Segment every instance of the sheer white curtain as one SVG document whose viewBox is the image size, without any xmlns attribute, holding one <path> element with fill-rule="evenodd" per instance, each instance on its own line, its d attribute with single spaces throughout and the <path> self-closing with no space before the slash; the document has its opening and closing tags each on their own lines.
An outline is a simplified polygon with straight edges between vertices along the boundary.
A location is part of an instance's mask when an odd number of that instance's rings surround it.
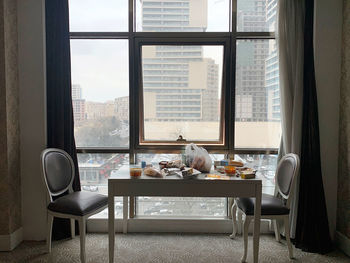
<svg viewBox="0 0 350 263">
<path fill-rule="evenodd" d="M 303 87 L 303 70 L 304 56 L 303 52 L 304 40 L 304 0 L 278 0 L 278 20 L 277 37 L 279 53 L 280 85 L 281 110 L 282 128 L 282 136 L 279 154 L 280 157 L 288 153 L 297 153 L 300 157 L 301 145 L 302 111 Z M 297 215 L 299 182 L 298 181 L 291 208 L 291 237 L 294 238 L 295 234 Z"/>
</svg>

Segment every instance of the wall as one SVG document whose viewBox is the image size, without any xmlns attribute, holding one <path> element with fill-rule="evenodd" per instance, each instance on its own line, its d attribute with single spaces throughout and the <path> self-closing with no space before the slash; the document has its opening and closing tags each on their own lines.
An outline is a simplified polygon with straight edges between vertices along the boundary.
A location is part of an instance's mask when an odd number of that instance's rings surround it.
<svg viewBox="0 0 350 263">
<path fill-rule="evenodd" d="M 22 195 L 22 217 L 24 240 L 41 240 L 45 239 L 46 226 L 45 189 L 41 180 L 41 174 L 39 157 L 41 152 L 46 147 L 45 102 L 45 76 L 44 35 L 43 0 L 18 0 L 18 17 L 19 61 L 20 109 L 21 147 L 21 163 Z"/>
<path fill-rule="evenodd" d="M 315 39 L 314 43 L 315 49 L 315 66 L 318 102 L 320 135 L 321 155 L 323 178 L 329 222 L 331 236 L 334 237 L 336 221 L 337 189 L 338 151 L 339 112 L 341 57 L 342 13 L 342 0 L 315 0 Z"/>
<path fill-rule="evenodd" d="M 22 241 L 21 203 L 20 178 L 20 157 L 19 153 L 20 149 L 19 109 L 18 71 L 17 56 L 17 6 L 15 1 L 7 0 L 0 0 L 0 139 L 0 212 L 0 251 L 7 250 L 11 250 Z"/>
<path fill-rule="evenodd" d="M 337 218 L 337 242 L 342 249 L 350 255 L 350 179 L 350 1 L 344 0 L 343 13 L 343 28 L 342 51 L 342 71 L 341 86 L 340 113 L 339 152 L 339 162 L 338 185 L 338 195 Z"/>
</svg>

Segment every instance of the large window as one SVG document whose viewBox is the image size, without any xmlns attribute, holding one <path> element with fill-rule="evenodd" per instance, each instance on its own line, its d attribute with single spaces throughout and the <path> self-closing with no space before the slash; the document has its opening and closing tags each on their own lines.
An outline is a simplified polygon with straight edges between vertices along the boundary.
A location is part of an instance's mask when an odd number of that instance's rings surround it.
<svg viewBox="0 0 350 263">
<path fill-rule="evenodd" d="M 94 0 L 70 0 L 71 61 L 72 69 L 72 93 L 76 138 L 82 187 L 86 191 L 94 191 L 107 194 L 107 178 L 116 173 L 122 165 L 145 160 L 156 164 L 160 160 L 177 159 L 187 143 L 194 142 L 203 146 L 209 151 L 213 160 L 228 157 L 240 159 L 248 166 L 258 169 L 263 182 L 263 192 L 273 193 L 274 177 L 277 161 L 276 155 L 281 137 L 278 53 L 275 38 L 277 0 Z M 153 217 L 225 217 L 228 211 L 226 198 L 173 198 L 137 197 L 133 206 L 136 216 Z M 116 201 L 116 215 L 121 216 L 122 199 Z M 105 210 L 99 217 L 108 215 Z M 181 136 L 184 140 L 177 140 Z"/>
</svg>

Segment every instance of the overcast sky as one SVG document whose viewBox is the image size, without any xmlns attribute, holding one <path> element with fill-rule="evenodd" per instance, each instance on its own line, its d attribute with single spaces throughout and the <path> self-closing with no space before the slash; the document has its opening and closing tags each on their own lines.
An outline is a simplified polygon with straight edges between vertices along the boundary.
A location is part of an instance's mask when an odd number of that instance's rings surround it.
<svg viewBox="0 0 350 263">
<path fill-rule="evenodd" d="M 128 96 L 128 40 L 71 40 L 71 46 L 72 68 L 72 80 L 73 84 L 80 84 L 82 88 L 83 98 L 89 101 L 96 101 L 103 102 L 109 100 L 113 100 L 117 97 Z M 114 31 L 126 31 L 128 26 L 127 22 L 128 6 L 128 0 L 69 0 L 70 16 L 70 28 L 71 32 L 77 32 L 90 31 L 88 32 L 101 31 L 107 32 Z M 207 31 L 227 31 L 229 22 L 229 0 L 208 0 L 208 24 Z M 204 57 L 210 57 L 216 60 L 217 64 L 222 64 L 222 54 L 215 53 L 212 48 L 204 48 Z M 140 19 L 137 20 L 138 28 L 140 28 Z M 140 10 L 140 4 L 137 9 Z M 138 12 L 140 18 L 140 12 Z"/>
</svg>

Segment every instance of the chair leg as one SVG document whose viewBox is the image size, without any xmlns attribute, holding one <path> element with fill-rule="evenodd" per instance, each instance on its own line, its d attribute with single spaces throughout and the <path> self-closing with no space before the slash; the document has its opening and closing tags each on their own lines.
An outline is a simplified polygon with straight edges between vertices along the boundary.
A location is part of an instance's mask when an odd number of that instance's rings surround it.
<svg viewBox="0 0 350 263">
<path fill-rule="evenodd" d="M 70 219 L 71 234 L 71 238 L 74 239 L 75 237 L 75 219 Z"/>
<path fill-rule="evenodd" d="M 51 247 L 52 231 L 53 220 L 54 216 L 49 213 L 47 215 L 47 234 L 46 241 L 47 253 L 51 253 Z"/>
<path fill-rule="evenodd" d="M 240 209 L 237 210 L 237 214 L 238 226 L 237 233 L 241 235 L 243 231 L 243 222 L 242 220 L 243 214 Z"/>
<path fill-rule="evenodd" d="M 275 237 L 277 242 L 280 242 L 280 230 L 279 225 L 277 219 L 273 219 L 272 221 L 274 226 Z"/>
<path fill-rule="evenodd" d="M 236 235 L 237 231 L 237 217 L 236 219 L 237 213 L 236 214 L 237 210 L 237 206 L 235 200 L 234 203 L 232 206 L 232 216 L 233 230 L 232 234 L 230 236 L 231 239 L 234 239 Z"/>
<path fill-rule="evenodd" d="M 80 243 L 80 253 L 81 263 L 85 263 L 86 261 L 85 245 L 86 233 L 86 222 L 85 218 L 81 218 L 79 221 L 79 225 Z"/>
<path fill-rule="evenodd" d="M 246 262 L 248 246 L 248 234 L 249 226 L 251 219 L 250 217 L 246 215 L 245 217 L 243 229 L 244 246 L 244 254 L 241 260 L 241 262 Z"/>
<path fill-rule="evenodd" d="M 289 219 L 289 215 L 285 217 L 284 217 L 285 233 L 287 244 L 288 245 L 289 257 L 291 260 L 293 257 L 293 249 L 290 238 L 290 232 Z"/>
</svg>

